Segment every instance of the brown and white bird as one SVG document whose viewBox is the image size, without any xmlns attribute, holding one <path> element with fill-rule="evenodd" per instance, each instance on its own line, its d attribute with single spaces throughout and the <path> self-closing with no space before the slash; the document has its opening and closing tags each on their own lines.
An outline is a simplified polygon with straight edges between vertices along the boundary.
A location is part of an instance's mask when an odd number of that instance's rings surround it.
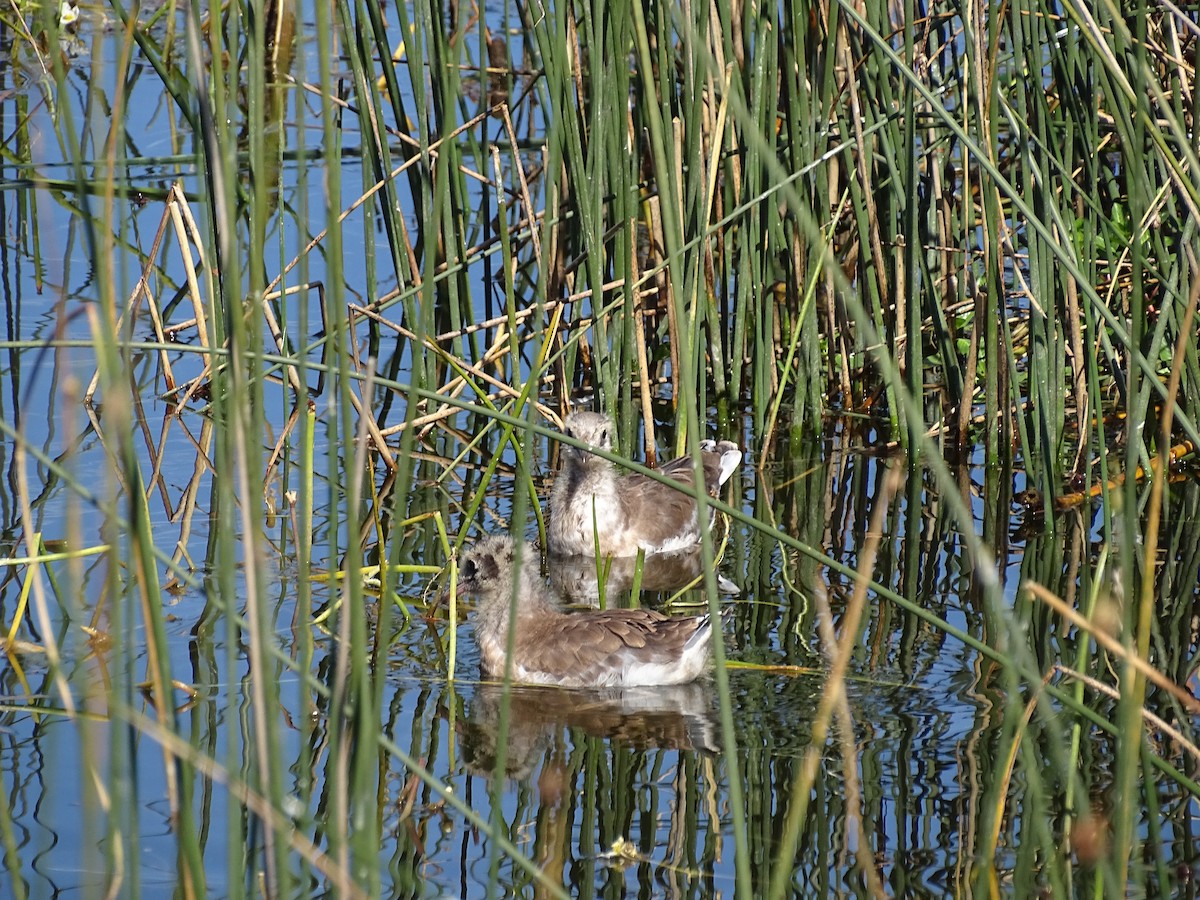
<svg viewBox="0 0 1200 900">
<path fill-rule="evenodd" d="M 465 555 L 459 569 L 458 594 L 475 596 L 478 602 L 472 616 L 482 668 L 486 676 L 503 678 L 510 661 L 513 681 L 569 687 L 620 687 L 683 684 L 695 680 L 707 671 L 711 656 L 711 616 L 670 617 L 649 609 L 563 611 L 540 577 L 538 552 L 531 544 L 519 544 L 506 535 L 492 535 L 479 540 Z M 514 625 L 511 649 L 508 644 L 510 620 Z"/>
<path fill-rule="evenodd" d="M 696 545 L 701 535 L 694 497 L 690 495 L 695 473 L 692 457 L 682 457 L 666 463 L 657 470 L 690 490 L 679 490 L 640 473 L 618 474 L 612 463 L 584 449 L 562 445 L 562 462 L 550 497 L 549 550 L 559 555 L 593 555 L 598 547 L 601 556 L 635 556 L 641 549 L 648 554 L 674 552 Z M 706 492 L 713 497 L 742 462 L 742 452 L 734 442 L 705 440 L 699 445 Z M 612 451 L 612 423 L 606 416 L 591 412 L 573 412 L 564 419 L 563 433 L 599 450 Z"/>
</svg>

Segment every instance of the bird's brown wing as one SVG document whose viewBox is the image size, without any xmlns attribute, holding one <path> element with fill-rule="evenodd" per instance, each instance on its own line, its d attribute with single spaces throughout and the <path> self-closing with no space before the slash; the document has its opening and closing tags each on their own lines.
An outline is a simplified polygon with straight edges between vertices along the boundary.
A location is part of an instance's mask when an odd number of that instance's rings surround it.
<svg viewBox="0 0 1200 900">
<path fill-rule="evenodd" d="M 715 496 L 721 484 L 723 454 L 731 451 L 737 453 L 737 445 L 725 440 L 716 445 L 710 441 L 707 447 L 701 450 L 701 458 L 704 483 L 709 494 Z M 658 471 L 690 487 L 694 485 L 694 468 L 691 456 L 685 456 L 670 461 L 662 465 Z"/>
<path fill-rule="evenodd" d="M 687 642 L 696 632 L 702 621 L 695 617 L 668 617 L 652 610 L 640 609 L 580 613 L 558 617 L 544 628 L 528 628 L 522 633 L 518 655 L 528 668 L 538 670 L 550 678 L 565 684 L 606 684 L 605 671 L 620 670 L 631 661 L 646 663 L 665 663 L 679 657 Z"/>
<path fill-rule="evenodd" d="M 682 483 L 690 488 L 694 483 L 694 469 L 691 456 L 684 456 L 669 461 L 659 466 L 658 471 L 662 474 Z M 706 482 L 707 484 L 707 463 L 705 467 Z M 706 458 L 709 454 L 702 452 L 702 456 Z"/>
<path fill-rule="evenodd" d="M 644 546 L 660 546 L 686 533 L 695 533 L 695 500 L 687 493 L 672 488 L 642 475 L 634 474 L 620 479 L 618 487 L 618 500 L 621 505 L 624 519 L 628 526 L 637 536 L 638 543 Z M 686 484 L 690 485 L 690 477 Z"/>
</svg>

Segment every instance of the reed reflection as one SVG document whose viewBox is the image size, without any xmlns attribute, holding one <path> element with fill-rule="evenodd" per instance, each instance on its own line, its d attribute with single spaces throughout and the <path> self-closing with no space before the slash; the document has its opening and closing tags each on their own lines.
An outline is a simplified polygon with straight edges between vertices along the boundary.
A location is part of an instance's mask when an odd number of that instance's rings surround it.
<svg viewBox="0 0 1200 900">
<path fill-rule="evenodd" d="M 547 752 L 565 728 L 640 750 L 664 749 L 716 754 L 720 746 L 720 732 L 710 683 L 703 681 L 680 685 L 596 690 L 568 690 L 556 688 L 479 684 L 468 706 L 467 720 L 458 732 L 463 763 L 470 775 L 491 776 L 499 763 L 501 720 L 507 707 L 507 739 L 505 743 L 504 775 L 517 781 L 527 780 L 547 758 Z"/>
</svg>

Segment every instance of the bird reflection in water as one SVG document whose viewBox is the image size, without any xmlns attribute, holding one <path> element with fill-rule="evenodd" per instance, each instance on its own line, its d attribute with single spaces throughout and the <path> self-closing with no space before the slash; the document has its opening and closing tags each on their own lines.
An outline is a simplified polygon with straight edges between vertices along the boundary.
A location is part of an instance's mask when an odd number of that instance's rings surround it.
<svg viewBox="0 0 1200 900">
<path fill-rule="evenodd" d="M 468 706 L 467 720 L 459 730 L 461 756 L 469 774 L 492 776 L 498 763 L 501 714 L 507 704 L 508 712 L 505 776 L 520 781 L 528 780 L 548 748 L 564 727 L 639 750 L 664 749 L 716 754 L 720 747 L 720 729 L 716 715 L 711 683 L 700 681 L 680 685 L 579 690 L 544 687 L 513 686 L 507 691 L 499 684 L 478 684 Z"/>
</svg>

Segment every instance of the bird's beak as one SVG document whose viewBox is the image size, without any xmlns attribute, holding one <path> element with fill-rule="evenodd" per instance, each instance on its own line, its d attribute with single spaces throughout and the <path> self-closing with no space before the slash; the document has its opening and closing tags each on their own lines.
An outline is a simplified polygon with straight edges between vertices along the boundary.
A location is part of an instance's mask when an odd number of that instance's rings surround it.
<svg viewBox="0 0 1200 900">
<path fill-rule="evenodd" d="M 465 579 L 460 578 L 457 583 L 455 594 L 460 599 L 470 593 L 470 586 Z M 448 604 L 451 596 L 450 586 L 448 586 L 440 593 L 438 598 L 440 602 Z"/>
</svg>

